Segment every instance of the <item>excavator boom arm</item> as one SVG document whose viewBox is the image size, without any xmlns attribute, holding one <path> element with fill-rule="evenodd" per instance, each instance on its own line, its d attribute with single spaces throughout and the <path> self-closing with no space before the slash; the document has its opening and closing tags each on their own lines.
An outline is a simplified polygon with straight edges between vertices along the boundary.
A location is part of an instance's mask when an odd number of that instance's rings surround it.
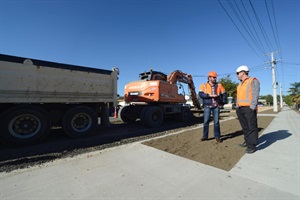
<svg viewBox="0 0 300 200">
<path fill-rule="evenodd" d="M 190 90 L 193 103 L 196 108 L 200 109 L 201 107 L 199 101 L 198 101 L 196 92 L 194 83 L 191 75 L 189 74 L 183 73 L 182 71 L 178 70 L 175 71 L 169 74 L 168 78 L 167 76 L 167 81 L 171 84 L 175 84 L 178 82 L 176 81 L 181 82 L 187 84 Z"/>
<path fill-rule="evenodd" d="M 196 92 L 194 83 L 191 75 L 188 75 L 188 81 L 189 79 L 188 85 L 191 92 L 191 95 L 194 106 L 199 109 L 201 108 L 201 106 L 198 100 Z"/>
<path fill-rule="evenodd" d="M 181 70 L 177 70 L 173 72 L 168 75 L 167 81 L 171 84 L 175 84 L 178 82 L 176 81 L 182 82 L 188 84 L 187 74 L 180 71 Z"/>
</svg>

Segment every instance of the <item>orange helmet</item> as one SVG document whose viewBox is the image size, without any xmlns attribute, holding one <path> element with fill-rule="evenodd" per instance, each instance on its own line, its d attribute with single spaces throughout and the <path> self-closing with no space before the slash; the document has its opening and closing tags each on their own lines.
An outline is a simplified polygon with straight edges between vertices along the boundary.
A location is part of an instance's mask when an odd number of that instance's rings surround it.
<svg viewBox="0 0 300 200">
<path fill-rule="evenodd" d="M 212 71 L 208 73 L 208 77 L 217 77 L 217 73 L 214 71 Z"/>
</svg>

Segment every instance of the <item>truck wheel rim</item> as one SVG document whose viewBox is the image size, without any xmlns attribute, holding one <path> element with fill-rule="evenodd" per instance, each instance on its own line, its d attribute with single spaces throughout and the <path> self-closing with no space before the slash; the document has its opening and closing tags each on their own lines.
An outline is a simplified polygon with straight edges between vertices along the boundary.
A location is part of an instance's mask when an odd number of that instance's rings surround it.
<svg viewBox="0 0 300 200">
<path fill-rule="evenodd" d="M 30 138 L 37 134 L 40 131 L 41 127 L 41 121 L 36 116 L 32 115 L 24 115 L 26 114 L 17 116 L 10 121 L 8 128 L 11 135 L 17 138 L 23 139 Z"/>
<path fill-rule="evenodd" d="M 75 115 L 74 116 L 71 122 L 71 124 L 72 128 L 78 132 L 83 132 L 89 130 L 92 124 L 92 120 L 90 116 L 83 113 L 79 113 Z"/>
</svg>

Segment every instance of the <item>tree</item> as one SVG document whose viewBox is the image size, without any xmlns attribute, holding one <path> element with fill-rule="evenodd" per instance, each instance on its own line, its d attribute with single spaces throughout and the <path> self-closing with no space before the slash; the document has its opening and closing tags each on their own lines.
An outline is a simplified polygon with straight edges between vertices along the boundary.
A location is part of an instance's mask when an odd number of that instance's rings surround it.
<svg viewBox="0 0 300 200">
<path fill-rule="evenodd" d="M 290 93 L 290 98 L 293 104 L 300 104 L 300 82 L 295 82 L 290 85 L 293 87 L 289 88 L 291 90 L 287 91 Z"/>
<path fill-rule="evenodd" d="M 286 96 L 285 96 L 284 100 L 286 104 L 288 104 L 290 106 L 294 106 L 298 104 L 300 104 L 300 82 L 293 82 L 295 83 L 291 83 L 291 88 L 290 86 L 288 93 L 290 94 Z"/>
<path fill-rule="evenodd" d="M 287 105 L 292 106 L 293 104 L 292 100 L 290 95 L 284 97 L 284 101 Z"/>
<path fill-rule="evenodd" d="M 273 104 L 273 96 L 269 94 L 270 95 L 268 95 L 265 97 L 266 101 L 270 103 L 272 106 Z"/>
<path fill-rule="evenodd" d="M 289 95 L 295 96 L 293 95 L 298 95 L 300 92 L 300 82 L 295 82 L 290 85 L 293 87 L 289 88 L 289 91 L 287 91 L 291 94 Z"/>
<path fill-rule="evenodd" d="M 237 89 L 237 87 L 239 83 L 237 83 L 233 81 L 232 80 L 230 76 L 231 75 L 227 75 L 227 76 L 220 79 L 219 82 L 220 83 L 223 85 L 226 91 L 228 97 L 229 96 L 236 97 Z"/>
</svg>

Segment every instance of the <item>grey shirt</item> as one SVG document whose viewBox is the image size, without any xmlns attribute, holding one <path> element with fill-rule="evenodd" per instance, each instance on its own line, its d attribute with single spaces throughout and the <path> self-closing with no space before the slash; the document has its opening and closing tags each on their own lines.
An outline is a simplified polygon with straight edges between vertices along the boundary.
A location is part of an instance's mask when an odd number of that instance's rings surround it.
<svg viewBox="0 0 300 200">
<path fill-rule="evenodd" d="M 252 100 L 250 106 L 251 109 L 254 110 L 255 110 L 258 103 L 260 88 L 260 82 L 256 79 L 254 79 L 252 83 Z"/>
</svg>

